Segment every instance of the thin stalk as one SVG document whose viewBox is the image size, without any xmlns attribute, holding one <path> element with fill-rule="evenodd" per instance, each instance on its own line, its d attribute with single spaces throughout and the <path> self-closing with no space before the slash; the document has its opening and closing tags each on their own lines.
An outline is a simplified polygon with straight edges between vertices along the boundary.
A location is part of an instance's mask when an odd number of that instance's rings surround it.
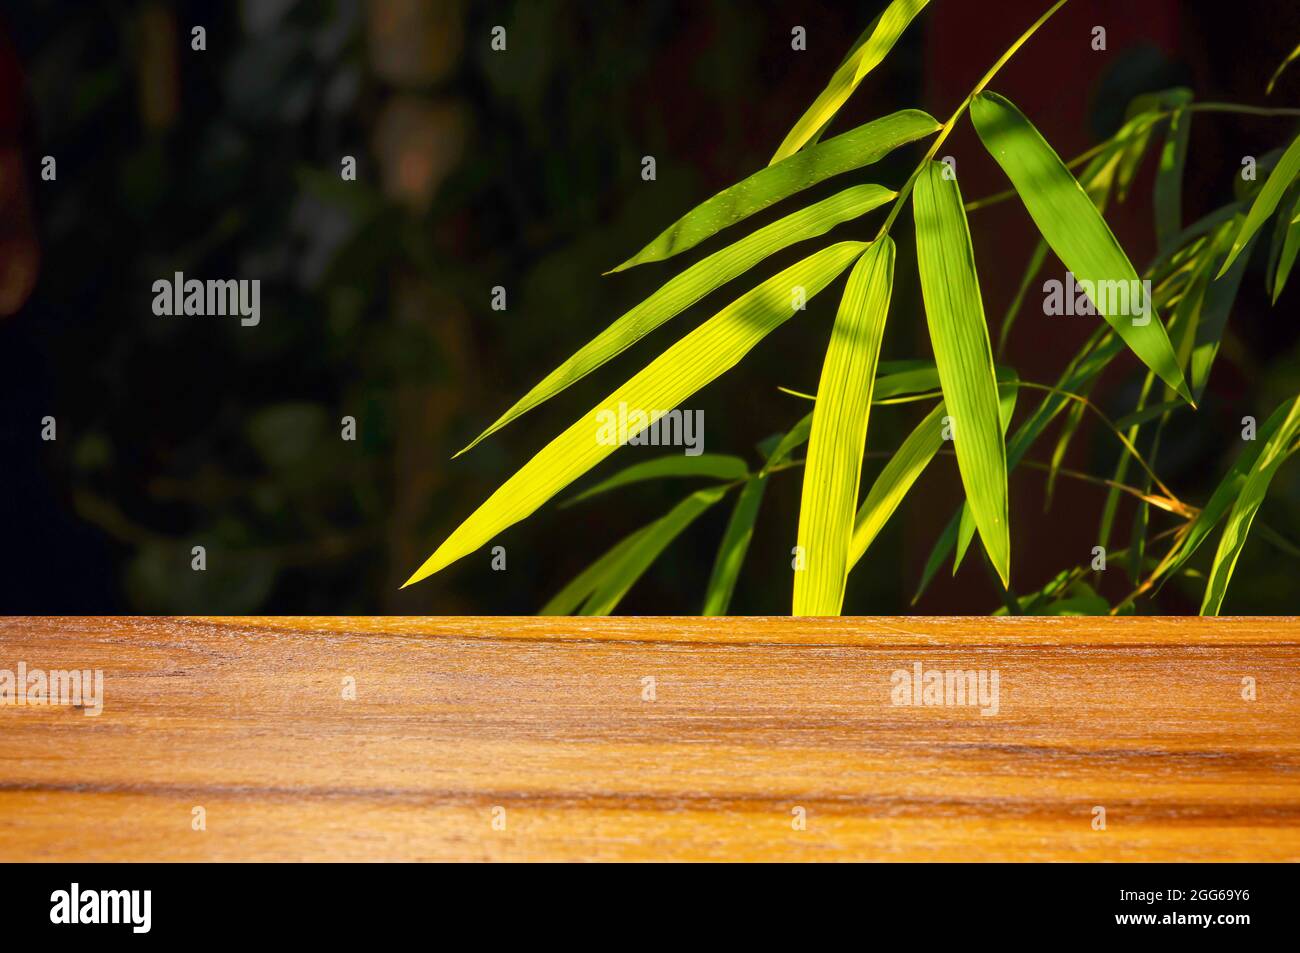
<svg viewBox="0 0 1300 953">
<path fill-rule="evenodd" d="M 1186 510 L 1186 506 L 1162 481 L 1125 435 L 1115 425 L 1103 411 L 1087 398 L 1074 393 L 1046 385 L 1028 382 L 1021 380 L 1018 386 L 1049 392 L 1082 403 L 1092 411 L 1115 435 L 1166 497 Z"/>
<path fill-rule="evenodd" d="M 928 151 L 899 192 L 886 219 L 874 240 L 878 241 L 887 235 L 920 174 L 937 153 L 939 148 L 951 133 L 957 122 L 966 111 L 976 95 L 982 91 L 1008 61 L 1047 20 L 1068 1 L 1058 0 L 1017 39 L 1002 55 L 985 74 L 957 108 L 944 125 Z"/>
</svg>

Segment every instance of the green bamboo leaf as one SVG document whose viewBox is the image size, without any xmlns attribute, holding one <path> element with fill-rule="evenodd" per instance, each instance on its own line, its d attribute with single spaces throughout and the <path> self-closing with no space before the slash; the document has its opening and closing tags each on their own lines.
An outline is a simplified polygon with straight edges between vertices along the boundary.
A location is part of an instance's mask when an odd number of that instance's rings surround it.
<svg viewBox="0 0 1300 953">
<path fill-rule="evenodd" d="M 922 360 L 879 361 L 871 404 L 879 404 L 896 398 L 925 393 L 939 389 L 940 384 L 934 361 Z M 803 399 L 815 401 L 815 395 L 781 387 L 782 392 Z"/>
<path fill-rule="evenodd" d="M 743 295 L 681 339 L 558 436 L 510 478 L 440 545 L 404 585 L 416 583 L 489 542 L 497 534 L 530 514 L 617 448 L 617 440 L 608 439 L 609 419 L 620 405 L 646 415 L 655 410 L 672 408 L 739 362 L 760 340 L 794 314 L 799 301 L 811 299 L 867 247 L 863 242 L 836 243 L 798 262 Z M 649 424 L 628 427 L 629 438 Z"/>
<path fill-rule="evenodd" d="M 1222 276 L 1210 282 L 1204 290 L 1190 363 L 1189 374 L 1194 398 L 1199 401 L 1208 383 L 1208 378 L 1222 340 L 1228 319 L 1244 276 L 1249 254 L 1239 257 Z M 1214 252 L 1222 258 L 1224 251 L 1221 243 Z M 1247 244 L 1247 252 L 1257 239 L 1251 238 Z"/>
<path fill-rule="evenodd" d="M 1236 564 L 1256 513 L 1263 501 L 1274 474 L 1293 451 L 1291 445 L 1300 429 L 1300 396 L 1291 401 L 1284 420 L 1262 449 L 1247 477 L 1230 514 L 1212 565 L 1200 612 L 1204 615 L 1218 615 Z"/>
<path fill-rule="evenodd" d="M 1152 582 L 1160 584 L 1177 574 L 1219 523 L 1230 507 L 1239 497 L 1248 476 L 1254 469 L 1263 447 L 1269 444 L 1286 418 L 1292 402 L 1288 401 L 1282 404 L 1256 429 L 1256 440 L 1246 442 L 1241 453 L 1216 487 L 1210 499 L 1189 524 L 1187 531 L 1170 549 L 1152 574 Z"/>
<path fill-rule="evenodd" d="M 927 416 L 921 421 L 887 462 L 870 489 L 856 516 L 849 556 L 849 569 L 858 562 L 942 446 L 943 419 L 947 412 L 944 402 L 940 400 Z"/>
<path fill-rule="evenodd" d="M 950 519 L 943 530 L 927 558 L 918 587 L 912 598 L 912 604 L 916 603 L 926 590 L 947 557 L 953 551 L 958 539 L 962 516 L 966 511 L 964 502 Z"/>
<path fill-rule="evenodd" d="M 1055 386 L 1058 390 L 1074 393 L 1087 387 L 1090 383 L 1124 347 L 1123 342 L 1111 334 L 1108 329 L 1100 329 L 1094 334 L 1063 372 Z M 919 599 L 932 577 L 949 553 L 958 548 L 953 571 L 957 571 L 975 531 L 975 524 L 964 501 L 937 542 L 927 561 L 921 584 L 913 598 L 913 603 Z M 1036 409 L 1021 425 L 1007 444 L 1008 473 L 1012 472 L 1028 450 L 1052 421 L 1072 401 L 1060 394 L 1048 393 L 1041 401 Z M 1009 425 L 1008 413 L 1002 420 L 1004 429 Z"/>
<path fill-rule="evenodd" d="M 797 543 L 805 557 L 804 569 L 795 573 L 793 603 L 794 615 L 838 615 L 842 606 L 870 405 L 879 355 L 892 290 L 895 250 L 893 241 L 887 235 L 871 245 L 853 269 L 844 292 L 825 357 L 814 410 L 803 482 Z"/>
<path fill-rule="evenodd" d="M 748 549 L 766 485 L 766 477 L 756 476 L 748 480 L 740 493 L 719 546 L 706 592 L 702 615 L 707 616 L 722 616 L 727 614 L 738 576 Z"/>
<path fill-rule="evenodd" d="M 1282 61 L 1270 78 L 1266 88 L 1266 96 L 1271 95 L 1276 83 L 1288 66 L 1300 56 L 1300 44 Z"/>
<path fill-rule="evenodd" d="M 1150 405 L 1119 418 L 1114 421 L 1116 428 L 1121 431 L 1127 431 L 1130 427 L 1140 425 L 1186 406 L 1185 402 L 1180 399 L 1170 399 L 1156 404 Z M 1126 455 L 1122 458 L 1126 460 L 1132 459 Z M 1079 408 L 1083 409 L 1083 405 L 1079 404 Z"/>
<path fill-rule="evenodd" d="M 1092 303 L 1136 355 L 1191 404 L 1191 397 L 1165 330 L 1132 265 L 1091 200 L 1054 151 L 1017 108 L 1001 96 L 984 91 L 971 102 L 971 117 L 984 145 L 1007 174 L 1044 238 L 1084 288 L 1093 288 Z M 1132 298 L 1139 298 L 1139 307 L 1132 307 Z"/>
<path fill-rule="evenodd" d="M 883 60 L 911 21 L 927 4 L 929 0 L 893 0 L 887 8 L 871 22 L 855 44 L 851 52 L 836 70 L 827 86 L 798 121 L 783 141 L 770 162 L 774 164 L 797 152 L 824 129 L 870 70 Z"/>
<path fill-rule="evenodd" d="M 611 271 L 617 272 L 643 263 L 667 259 L 692 247 L 723 229 L 783 199 L 830 177 L 869 165 L 901 146 L 932 134 L 940 128 L 939 123 L 922 111 L 908 109 L 870 122 L 804 150 L 763 169 L 706 201 L 678 220 L 638 253 Z"/>
<path fill-rule="evenodd" d="M 1182 229 L 1182 186 L 1193 113 L 1183 108 L 1178 108 L 1172 113 L 1160 155 L 1154 190 L 1155 224 L 1158 249 L 1166 249 Z M 1179 104 L 1190 102 L 1192 97 L 1190 90 L 1178 90 L 1171 93 Z"/>
<path fill-rule="evenodd" d="M 702 453 L 695 456 L 677 454 L 658 457 L 631 465 L 620 472 L 560 504 L 561 507 L 567 507 L 601 494 L 630 484 L 667 477 L 709 477 L 727 480 L 744 479 L 748 473 L 747 464 L 742 458 L 732 455 Z"/>
<path fill-rule="evenodd" d="M 1117 142 L 1094 158 L 1080 175 L 1079 180 L 1100 212 L 1104 212 L 1109 200 L 1122 152 Z M 1004 315 L 998 337 L 997 356 L 1002 357 L 1012 326 L 1020 311 L 1027 295 L 1046 258 L 1048 246 L 1040 237 L 1015 294 Z"/>
<path fill-rule="evenodd" d="M 1009 380 L 1016 380 L 1014 372 L 1000 367 L 997 370 L 999 382 L 999 412 L 1001 435 L 1004 439 L 1015 409 L 1019 388 L 1004 389 L 1002 385 Z M 963 502 L 959 515 L 960 522 L 957 540 L 957 546 L 953 569 L 954 575 L 960 566 L 968 547 L 974 536 L 976 529 L 975 519 L 968 502 Z M 1008 455 L 1008 473 L 1014 464 Z"/>
<path fill-rule="evenodd" d="M 937 369 L 932 361 L 920 360 L 879 361 L 877 376 L 872 396 L 872 404 L 878 404 L 887 399 L 930 392 L 939 388 Z M 763 476 L 773 467 L 784 462 L 792 451 L 807 441 L 811 427 L 812 416 L 810 412 L 783 436 L 775 439 L 775 448 L 763 470 Z M 815 395 L 799 395 L 815 401 Z"/>
<path fill-rule="evenodd" d="M 925 360 L 879 361 L 876 380 L 873 390 L 873 404 L 898 397 L 924 393 L 938 389 L 940 385 L 937 369 L 933 361 Z"/>
<path fill-rule="evenodd" d="M 1182 254 L 1192 252 L 1196 239 L 1207 234 L 1245 210 L 1249 203 L 1242 201 L 1234 201 L 1213 211 L 1182 230 L 1170 243 L 1170 247 L 1159 253 L 1144 273 L 1156 280 L 1164 278 L 1172 265 Z"/>
<path fill-rule="evenodd" d="M 811 429 L 812 413 L 810 412 L 794 425 L 777 443 L 760 475 L 764 476 L 774 467 L 784 462 L 793 451 L 807 441 Z"/>
<path fill-rule="evenodd" d="M 1291 187 L 1295 198 L 1294 202 L 1282 205 L 1284 210 L 1289 207 L 1290 211 L 1278 216 L 1274 246 L 1277 250 L 1276 262 L 1270 273 L 1272 277 L 1271 296 L 1274 305 L 1284 289 L 1300 248 L 1300 181 Z"/>
<path fill-rule="evenodd" d="M 459 455 L 588 374 L 709 294 L 783 248 L 822 235 L 838 224 L 868 213 L 897 194 L 876 184 L 858 185 L 783 217 L 690 266 L 635 307 L 625 313 L 543 379 L 462 450 Z"/>
<path fill-rule="evenodd" d="M 999 426 L 999 401 L 995 369 L 967 220 L 956 179 L 944 163 L 931 162 L 916 180 L 913 195 L 918 266 L 931 341 L 946 403 L 952 419 L 952 436 L 964 489 L 979 535 L 1004 586 L 1009 585 L 1010 563 L 1009 517 L 1005 445 Z"/>
<path fill-rule="evenodd" d="M 1126 111 L 1126 121 L 1114 138 L 1122 142 L 1118 163 L 1116 181 L 1118 198 L 1121 203 L 1126 200 L 1128 193 L 1151 143 L 1160 121 L 1158 117 L 1161 107 L 1161 93 L 1146 93 L 1134 97 Z"/>
<path fill-rule="evenodd" d="M 943 418 L 948 414 L 945 402 L 941 401 L 917 426 L 887 462 L 873 483 L 856 517 L 854 534 L 850 549 L 850 568 L 858 562 L 933 458 L 943 446 Z M 1009 421 L 1013 413 L 1018 385 L 1014 372 L 999 370 L 1000 412 L 1004 421 Z M 951 527 L 955 543 L 957 522 L 954 517 Z M 932 576 L 938 565 L 928 571 Z"/>
<path fill-rule="evenodd" d="M 686 498 L 663 517 L 646 527 L 633 546 L 628 548 L 608 566 L 598 585 L 582 606 L 581 615 L 606 615 L 613 611 L 626 593 L 671 543 L 699 516 L 725 495 L 729 487 L 721 486 L 701 490 Z"/>
<path fill-rule="evenodd" d="M 1300 135 L 1291 143 L 1276 164 L 1254 200 L 1233 242 L 1232 248 L 1217 277 L 1222 277 L 1246 245 L 1277 207 L 1283 195 L 1300 173 Z"/>
<path fill-rule="evenodd" d="M 639 545 L 648 533 L 650 526 L 645 526 L 630 534 L 593 562 L 541 608 L 539 615 L 547 616 L 575 614 L 580 607 L 602 583 L 619 563 L 624 555 Z"/>
</svg>

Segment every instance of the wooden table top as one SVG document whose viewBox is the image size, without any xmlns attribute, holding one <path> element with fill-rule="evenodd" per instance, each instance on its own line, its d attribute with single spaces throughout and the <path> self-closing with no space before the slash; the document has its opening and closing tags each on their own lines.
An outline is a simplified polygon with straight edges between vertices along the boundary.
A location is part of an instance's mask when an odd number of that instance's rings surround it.
<svg viewBox="0 0 1300 953">
<path fill-rule="evenodd" d="M 1066 618 L 649 619 L 651 618 L 0 618 L 0 695 L 8 672 L 103 670 L 102 712 L 44 704 L 0 704 L 0 860 L 851 860 L 1300 860 L 1300 624 L 1296 619 Z"/>
</svg>

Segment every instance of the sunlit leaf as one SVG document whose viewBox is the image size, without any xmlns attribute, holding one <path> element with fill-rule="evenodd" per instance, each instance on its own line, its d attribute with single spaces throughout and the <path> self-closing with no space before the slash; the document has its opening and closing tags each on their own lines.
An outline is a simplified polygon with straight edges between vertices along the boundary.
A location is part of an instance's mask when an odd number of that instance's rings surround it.
<svg viewBox="0 0 1300 953">
<path fill-rule="evenodd" d="M 1151 582 L 1161 584 L 1180 570 L 1214 529 L 1240 494 L 1249 473 L 1253 470 L 1261 452 L 1281 426 L 1291 406 L 1291 402 L 1287 401 L 1276 409 L 1266 420 L 1257 427 L 1255 441 L 1245 441 L 1242 451 L 1216 487 L 1210 499 L 1189 524 L 1185 533 L 1179 537 L 1152 574 Z"/>
<path fill-rule="evenodd" d="M 729 305 L 667 349 L 649 365 L 580 418 L 506 481 L 437 548 L 404 585 L 416 583 L 489 542 L 501 531 L 532 514 L 540 506 L 617 449 L 617 442 L 608 438 L 609 419 L 620 405 L 642 413 L 677 408 L 683 400 L 738 363 L 756 344 L 795 313 L 797 289 L 809 300 L 847 267 L 867 246 L 859 242 L 844 242 L 829 246 L 775 275 Z M 628 427 L 629 438 L 649 424 Z"/>
<path fill-rule="evenodd" d="M 849 556 L 850 569 L 858 562 L 942 446 L 943 417 L 948 413 L 944 402 L 940 401 L 913 430 L 896 451 L 892 454 L 870 489 L 856 516 Z"/>
<path fill-rule="evenodd" d="M 574 614 L 608 576 L 614 567 L 618 566 L 624 555 L 639 545 L 649 532 L 651 526 L 645 526 L 630 534 L 593 562 L 542 607 L 538 614 L 545 616 Z"/>
<path fill-rule="evenodd" d="M 1241 255 L 1221 276 L 1210 282 L 1204 291 L 1190 364 L 1189 376 L 1194 397 L 1199 401 L 1208 383 L 1210 372 L 1220 347 L 1228 319 L 1244 276 L 1249 255 Z M 1256 239 L 1252 238 L 1247 245 L 1248 251 Z M 1222 258 L 1223 252 L 1221 247 L 1215 252 Z"/>
<path fill-rule="evenodd" d="M 913 194 L 918 266 L 929 330 L 946 405 L 950 411 L 954 447 L 966 496 L 986 551 L 1004 585 L 1009 585 L 1010 555 L 1007 471 L 1004 442 L 999 428 L 998 393 L 993 359 L 967 220 L 956 179 L 945 164 L 931 161 L 917 179 Z"/>
<path fill-rule="evenodd" d="M 1018 388 L 1006 388 L 1001 385 L 1007 381 L 1016 379 L 1014 372 L 998 367 L 998 372 L 1000 401 L 999 406 L 1000 435 L 1005 436 L 1015 409 L 1018 396 Z M 954 574 L 960 566 L 966 551 L 976 531 L 974 516 L 968 502 L 964 502 L 961 507 L 955 557 L 953 570 Z M 1013 463 L 1008 455 L 1008 474 Z"/>
<path fill-rule="evenodd" d="M 1287 198 L 1293 201 L 1283 203 L 1282 208 L 1283 214 L 1279 214 L 1275 231 L 1274 244 L 1276 256 L 1269 273 L 1271 277 L 1271 301 L 1275 304 L 1283 291 L 1300 249 L 1300 181 L 1292 186 Z"/>
<path fill-rule="evenodd" d="M 842 606 L 872 391 L 892 290 L 895 251 L 893 241 L 886 235 L 867 250 L 850 274 L 826 352 L 815 405 L 804 475 L 797 543 L 804 555 L 805 568 L 795 573 L 793 603 L 794 615 L 838 615 Z"/>
<path fill-rule="evenodd" d="M 883 60 L 912 19 L 927 5 L 928 0 L 892 0 L 889 6 L 873 20 L 855 44 L 849 55 L 836 70 L 827 86 L 798 121 L 783 141 L 772 159 L 773 164 L 795 153 L 824 129 L 869 71 Z"/>
<path fill-rule="evenodd" d="M 702 614 L 706 616 L 719 616 L 727 614 L 738 576 L 747 552 L 764 493 L 767 478 L 756 475 L 748 480 L 739 495 L 718 549 L 708 585 Z"/>
<path fill-rule="evenodd" d="M 1088 385 L 1124 347 L 1123 342 L 1106 331 L 1097 331 L 1062 374 L 1055 386 L 1062 391 L 1074 393 Z M 928 558 L 921 583 L 913 598 L 913 602 L 920 598 L 938 568 L 954 549 L 958 548 L 958 557 L 954 562 L 954 573 L 974 533 L 975 524 L 963 502 L 949 524 L 937 541 Z M 1020 426 L 1007 444 L 1008 473 L 1012 472 L 1028 450 L 1051 422 L 1071 401 L 1065 396 L 1053 393 L 1045 395 L 1036 409 Z M 1007 426 L 1008 420 L 1004 419 L 1003 426 Z"/>
<path fill-rule="evenodd" d="M 731 225 L 783 199 L 832 176 L 870 165 L 899 147 L 938 131 L 939 123 L 920 110 L 904 110 L 868 123 L 806 149 L 763 169 L 701 204 L 673 224 L 634 256 L 612 270 L 616 272 L 639 264 L 666 259 L 686 250 Z"/>
<path fill-rule="evenodd" d="M 984 91 L 971 102 L 971 117 L 985 146 L 1007 174 L 1044 238 L 1080 284 L 1087 281 L 1097 293 L 1091 296 L 1093 304 L 1137 356 L 1190 403 L 1191 397 L 1162 323 L 1141 289 L 1136 271 L 1091 200 L 1054 151 L 1017 108 L 1001 96 Z M 1133 303 L 1134 297 L 1141 301 L 1137 308 Z"/>
<path fill-rule="evenodd" d="M 606 615 L 613 611 L 626 593 L 641 577 L 674 539 L 700 515 L 725 495 L 727 487 L 712 487 L 697 492 L 686 498 L 663 517 L 643 529 L 635 542 L 610 563 L 595 589 L 582 606 L 581 615 Z"/>
<path fill-rule="evenodd" d="M 745 477 L 748 471 L 747 464 L 742 458 L 731 455 L 701 453 L 695 456 L 676 454 L 659 457 L 634 464 L 566 501 L 560 506 L 568 506 L 629 484 L 668 477 L 709 477 L 727 480 L 737 480 Z"/>
<path fill-rule="evenodd" d="M 896 193 L 877 185 L 868 184 L 853 187 L 786 216 L 691 265 L 635 307 L 621 316 L 543 379 L 458 454 L 464 452 L 530 410 L 553 397 L 719 287 L 751 269 L 754 265 L 787 246 L 821 235 L 838 224 L 858 217 L 890 200 Z"/>
<path fill-rule="evenodd" d="M 1252 523 L 1276 471 L 1293 451 L 1291 444 L 1300 429 L 1300 396 L 1290 401 L 1286 415 L 1276 431 L 1264 445 L 1247 476 L 1230 513 L 1213 562 L 1200 611 L 1202 615 L 1218 615 L 1238 558 L 1244 545 Z"/>
<path fill-rule="evenodd" d="M 1230 252 L 1219 272 L 1219 277 L 1227 270 L 1246 245 L 1277 207 L 1285 192 L 1300 173 L 1300 135 L 1292 141 L 1270 173 L 1267 179 L 1255 198 L 1235 238 Z"/>
</svg>

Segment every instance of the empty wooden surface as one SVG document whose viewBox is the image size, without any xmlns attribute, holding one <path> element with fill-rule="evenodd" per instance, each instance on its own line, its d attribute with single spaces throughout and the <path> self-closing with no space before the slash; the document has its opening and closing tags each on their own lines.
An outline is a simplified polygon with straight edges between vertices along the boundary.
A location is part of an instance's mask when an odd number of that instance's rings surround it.
<svg viewBox="0 0 1300 953">
<path fill-rule="evenodd" d="M 99 718 L 59 707 L 0 707 L 0 860 L 480 859 L 1300 860 L 1300 626 L 1295 619 L 863 619 L 207 618 L 0 618 L 0 669 L 103 669 L 105 700 Z M 972 707 L 892 705 L 891 673 L 924 669 L 998 671 L 998 714 Z M 1243 699 L 1244 677 L 1255 679 L 1257 698 Z M 194 808 L 203 808 L 207 830 L 193 830 Z M 1105 808 L 1105 830 L 1093 829 L 1096 807 Z M 348 678 L 355 679 L 356 700 L 343 698 Z"/>
</svg>

